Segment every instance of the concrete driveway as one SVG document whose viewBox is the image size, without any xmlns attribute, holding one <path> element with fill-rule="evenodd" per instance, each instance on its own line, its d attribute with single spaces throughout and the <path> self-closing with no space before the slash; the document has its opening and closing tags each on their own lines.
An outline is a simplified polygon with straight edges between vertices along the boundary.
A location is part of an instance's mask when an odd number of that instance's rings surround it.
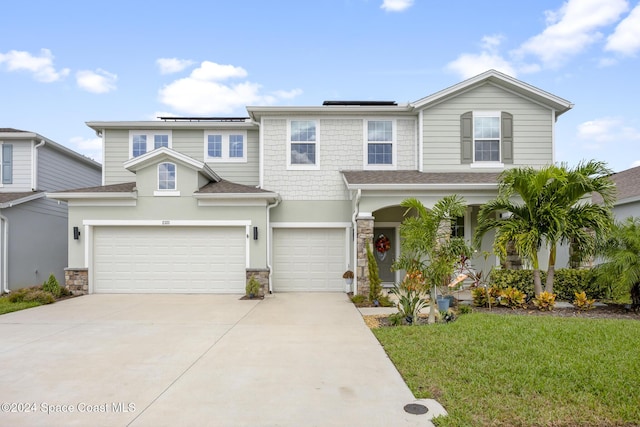
<svg viewBox="0 0 640 427">
<path fill-rule="evenodd" d="M 238 295 L 90 295 L 0 316 L 0 425 L 159 426 L 429 426 L 429 415 L 410 415 L 403 410 L 404 405 L 416 401 L 375 338 L 364 324 L 360 315 L 344 294 L 295 294 L 274 294 L 262 301 L 240 301 Z"/>
</svg>

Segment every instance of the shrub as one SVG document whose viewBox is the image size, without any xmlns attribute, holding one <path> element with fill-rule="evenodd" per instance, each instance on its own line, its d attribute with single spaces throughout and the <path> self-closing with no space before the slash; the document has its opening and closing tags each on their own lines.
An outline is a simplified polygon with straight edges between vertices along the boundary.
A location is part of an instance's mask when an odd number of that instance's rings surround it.
<svg viewBox="0 0 640 427">
<path fill-rule="evenodd" d="M 422 297 L 419 291 L 412 289 L 401 288 L 396 285 L 391 292 L 397 295 L 398 299 L 397 307 L 402 316 L 406 318 L 408 324 L 416 324 L 420 312 L 427 304 L 427 300 Z"/>
<path fill-rule="evenodd" d="M 573 304 L 575 308 L 581 311 L 586 311 L 594 308 L 595 299 L 588 299 L 584 291 L 580 293 L 575 292 L 575 298 Z"/>
<path fill-rule="evenodd" d="M 457 308 L 458 315 L 460 315 L 469 314 L 473 312 L 473 310 L 471 306 L 465 305 L 459 305 Z"/>
<path fill-rule="evenodd" d="M 498 270 L 494 269 L 491 273 L 489 280 L 490 286 L 500 289 L 514 288 L 528 295 L 534 295 L 533 282 L 533 270 Z"/>
<path fill-rule="evenodd" d="M 245 292 L 246 290 L 246 295 L 251 296 L 251 295 L 258 296 L 261 288 L 260 284 L 256 278 L 252 275 L 246 285 Z"/>
<path fill-rule="evenodd" d="M 545 291 L 533 299 L 533 303 L 539 310 L 544 311 L 552 311 L 555 305 L 556 294 L 550 293 Z"/>
<path fill-rule="evenodd" d="M 388 316 L 388 320 L 390 325 L 393 326 L 399 326 L 404 324 L 405 316 L 401 313 L 399 311 Z"/>
<path fill-rule="evenodd" d="M 26 293 L 23 299 L 24 302 L 37 302 L 41 304 L 49 304 L 55 302 L 55 298 L 51 292 L 37 289 L 33 289 Z"/>
<path fill-rule="evenodd" d="M 497 305 L 498 299 L 500 295 L 500 289 L 492 286 L 488 288 L 482 287 L 478 287 L 472 290 L 473 305 L 479 307 L 486 307 L 493 306 Z"/>
<path fill-rule="evenodd" d="M 369 281 L 369 301 L 372 302 L 375 300 L 380 300 L 382 289 L 381 283 L 381 279 L 379 278 L 377 262 L 372 252 L 370 245 L 366 245 L 368 263 Z"/>
<path fill-rule="evenodd" d="M 395 303 L 394 302 L 390 300 L 389 296 L 385 295 L 381 295 L 378 300 L 381 307 L 391 307 L 395 306 Z"/>
<path fill-rule="evenodd" d="M 526 294 L 518 289 L 512 287 L 508 287 L 507 289 L 501 291 L 499 301 L 501 305 L 508 307 L 512 309 L 521 308 L 526 308 Z"/>
<path fill-rule="evenodd" d="M 14 303 L 23 302 L 25 297 L 32 289 L 26 288 L 22 288 L 11 292 L 7 297 L 9 302 Z"/>
<path fill-rule="evenodd" d="M 49 278 L 43 283 L 42 288 L 43 291 L 51 293 L 55 298 L 59 298 L 61 296 L 62 292 L 61 288 L 58 281 L 55 277 L 54 274 L 50 274 Z"/>
<path fill-rule="evenodd" d="M 360 294 L 359 294 L 351 297 L 351 301 L 355 304 L 361 304 L 365 301 L 366 297 L 364 295 Z"/>
</svg>

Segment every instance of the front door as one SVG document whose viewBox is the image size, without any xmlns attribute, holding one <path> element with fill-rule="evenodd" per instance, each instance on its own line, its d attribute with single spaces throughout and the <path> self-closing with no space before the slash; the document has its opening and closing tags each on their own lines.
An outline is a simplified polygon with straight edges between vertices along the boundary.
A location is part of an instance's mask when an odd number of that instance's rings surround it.
<svg viewBox="0 0 640 427">
<path fill-rule="evenodd" d="M 379 277 L 384 284 L 391 284 L 395 283 L 395 273 L 391 268 L 397 253 L 395 234 L 395 228 L 374 228 L 373 247 L 373 252 L 377 262 L 379 270 Z"/>
</svg>

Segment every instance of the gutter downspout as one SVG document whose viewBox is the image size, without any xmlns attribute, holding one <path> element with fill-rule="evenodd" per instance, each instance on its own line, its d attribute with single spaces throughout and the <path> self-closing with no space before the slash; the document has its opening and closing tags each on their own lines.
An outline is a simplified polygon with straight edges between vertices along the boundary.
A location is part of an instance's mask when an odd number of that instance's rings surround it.
<svg viewBox="0 0 640 427">
<path fill-rule="evenodd" d="M 269 270 L 269 291 L 270 295 L 273 291 L 272 278 L 271 251 L 271 239 L 272 231 L 270 223 L 270 210 L 278 206 L 282 200 L 279 195 L 274 203 L 267 206 L 267 267 Z"/>
<path fill-rule="evenodd" d="M 356 195 L 354 206 L 354 211 L 352 216 L 353 234 L 353 259 L 354 285 L 353 294 L 357 295 L 357 260 L 357 247 L 358 243 L 357 234 L 357 223 L 356 219 L 359 213 L 359 205 L 361 197 L 362 190 L 358 188 Z"/>
<path fill-rule="evenodd" d="M 0 219 L 2 231 L 2 245 L 1 252 L 2 250 L 1 267 L 1 275 L 0 279 L 2 283 L 1 284 L 0 289 L 3 291 L 0 293 L 7 293 L 7 294 L 11 292 L 8 287 L 8 273 L 7 269 L 8 265 L 8 219 L 4 216 L 0 214 Z"/>
<path fill-rule="evenodd" d="M 33 186 L 32 190 L 35 191 L 38 189 L 38 184 L 37 180 L 38 176 L 38 149 L 45 145 L 46 141 L 43 139 L 41 142 L 33 147 L 33 161 L 32 182 Z"/>
</svg>

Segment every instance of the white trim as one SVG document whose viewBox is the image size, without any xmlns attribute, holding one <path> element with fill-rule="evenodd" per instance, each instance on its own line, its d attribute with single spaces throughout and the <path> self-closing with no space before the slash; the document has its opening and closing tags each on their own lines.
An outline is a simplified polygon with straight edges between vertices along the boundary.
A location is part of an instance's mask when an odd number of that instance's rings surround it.
<svg viewBox="0 0 640 427">
<path fill-rule="evenodd" d="M 472 151 L 473 163 L 469 166 L 473 168 L 476 167 L 482 168 L 491 167 L 504 167 L 504 164 L 501 163 L 502 159 L 502 115 L 500 111 L 474 110 L 472 113 Z M 475 122 L 477 117 L 481 117 L 498 118 L 498 129 L 499 135 L 497 139 L 498 141 L 498 145 L 499 161 L 476 161 L 476 144 L 477 140 L 484 141 L 493 141 L 497 138 L 477 138 L 475 134 Z"/>
<path fill-rule="evenodd" d="M 287 142 L 285 155 L 286 157 L 286 166 L 287 170 L 320 170 L 320 120 L 315 118 L 295 118 L 293 119 L 287 119 L 286 130 L 286 140 Z M 315 144 L 315 164 L 291 164 L 291 147 L 292 143 L 295 144 Z M 294 121 L 315 122 L 315 141 L 291 141 L 291 122 Z"/>
<path fill-rule="evenodd" d="M 505 165 L 504 163 L 500 162 L 485 161 L 481 161 L 479 162 L 475 162 L 470 164 L 469 166 L 470 168 L 485 169 L 495 168 L 496 169 L 504 169 Z M 475 158 L 475 153 L 474 156 Z"/>
<path fill-rule="evenodd" d="M 106 180 L 106 165 L 105 158 L 106 150 L 105 145 L 106 133 L 106 129 L 102 129 L 100 132 L 101 140 L 102 160 L 103 164 L 101 170 L 101 185 L 105 186 Z"/>
<path fill-rule="evenodd" d="M 205 162 L 216 163 L 247 163 L 247 153 L 248 149 L 247 145 L 247 130 L 241 130 L 235 131 L 231 130 L 206 130 L 204 133 L 204 156 Z M 243 157 L 230 157 L 229 153 L 230 151 L 230 143 L 229 139 L 231 135 L 241 135 L 243 138 Z M 210 157 L 208 151 L 208 137 L 211 135 L 221 135 L 221 157 Z"/>
<path fill-rule="evenodd" d="M 135 190 L 131 192 L 77 192 L 65 193 L 61 192 L 53 193 L 45 193 L 48 198 L 59 200 L 78 199 L 137 199 L 137 194 Z"/>
<path fill-rule="evenodd" d="M 34 193 L 28 195 L 24 197 L 0 204 L 0 209 L 10 208 L 14 206 L 34 200 L 46 197 L 46 193 L 42 192 L 38 192 Z"/>
<path fill-rule="evenodd" d="M 83 220 L 83 225 L 88 226 L 192 226 L 196 227 L 215 226 L 247 226 L 251 225 L 251 220 Z"/>
<path fill-rule="evenodd" d="M 177 184 L 178 178 L 178 168 L 176 164 L 172 162 L 159 162 L 156 167 L 157 171 L 156 177 L 157 179 L 157 191 L 154 191 L 154 196 L 160 195 L 160 194 L 164 193 L 164 195 L 180 195 L 180 191 L 177 191 L 178 183 Z M 163 165 L 172 165 L 174 168 L 174 175 L 173 188 L 160 189 L 160 167 Z"/>
<path fill-rule="evenodd" d="M 277 193 L 273 193 L 269 192 L 270 193 L 194 193 L 193 197 L 200 200 L 229 199 L 270 199 L 278 197 Z"/>
<path fill-rule="evenodd" d="M 154 196 L 159 197 L 178 197 L 181 195 L 180 191 L 172 190 L 155 190 L 153 194 Z"/>
<path fill-rule="evenodd" d="M 230 199 L 220 198 L 214 199 L 198 199 L 197 201 L 199 207 L 209 207 L 232 206 L 255 207 L 262 207 L 267 206 L 267 200 L 263 199 L 263 200 L 244 201 L 244 200 L 229 198 Z"/>
<path fill-rule="evenodd" d="M 555 153 L 556 149 L 555 132 L 555 124 L 557 119 L 556 115 L 556 111 L 552 109 L 551 112 L 551 131 L 552 153 L 552 164 L 555 164 L 555 158 L 556 154 Z"/>
<path fill-rule="evenodd" d="M 86 201 L 75 201 L 75 200 L 67 202 L 69 207 L 131 207 L 137 205 L 137 200 L 110 200 L 100 199 L 102 200 Z"/>
<path fill-rule="evenodd" d="M 347 228 L 351 227 L 351 223 L 347 222 L 271 222 L 271 228 Z"/>
<path fill-rule="evenodd" d="M 418 171 L 423 173 L 424 169 L 424 110 L 420 110 L 418 118 Z"/>
<path fill-rule="evenodd" d="M 397 118 L 380 117 L 378 118 L 367 118 L 363 119 L 363 170 L 393 170 L 397 169 Z M 369 144 L 389 144 L 390 142 L 392 146 L 392 164 L 368 164 L 368 148 Z M 392 141 L 368 141 L 368 122 L 387 122 L 390 121 L 392 125 Z"/>
<path fill-rule="evenodd" d="M 349 184 L 348 189 L 353 190 L 357 189 L 368 190 L 386 190 L 391 191 L 406 190 L 408 191 L 421 190 L 483 190 L 481 189 L 493 190 L 498 188 L 498 183 L 463 183 L 459 184 Z"/>
<path fill-rule="evenodd" d="M 165 130 L 140 130 L 129 130 L 129 149 L 127 159 L 134 159 L 140 157 L 153 151 L 156 149 L 155 146 L 154 137 L 157 135 L 168 135 L 168 148 L 172 148 L 172 130 L 169 129 Z M 133 157 L 133 135 L 145 135 L 146 139 L 146 151 L 139 156 Z"/>
<path fill-rule="evenodd" d="M 259 132 L 259 142 L 258 140 L 259 148 L 259 187 L 264 189 L 264 168 L 265 170 L 264 161 L 264 135 L 263 120 L 261 117 L 260 121 Z"/>
</svg>

